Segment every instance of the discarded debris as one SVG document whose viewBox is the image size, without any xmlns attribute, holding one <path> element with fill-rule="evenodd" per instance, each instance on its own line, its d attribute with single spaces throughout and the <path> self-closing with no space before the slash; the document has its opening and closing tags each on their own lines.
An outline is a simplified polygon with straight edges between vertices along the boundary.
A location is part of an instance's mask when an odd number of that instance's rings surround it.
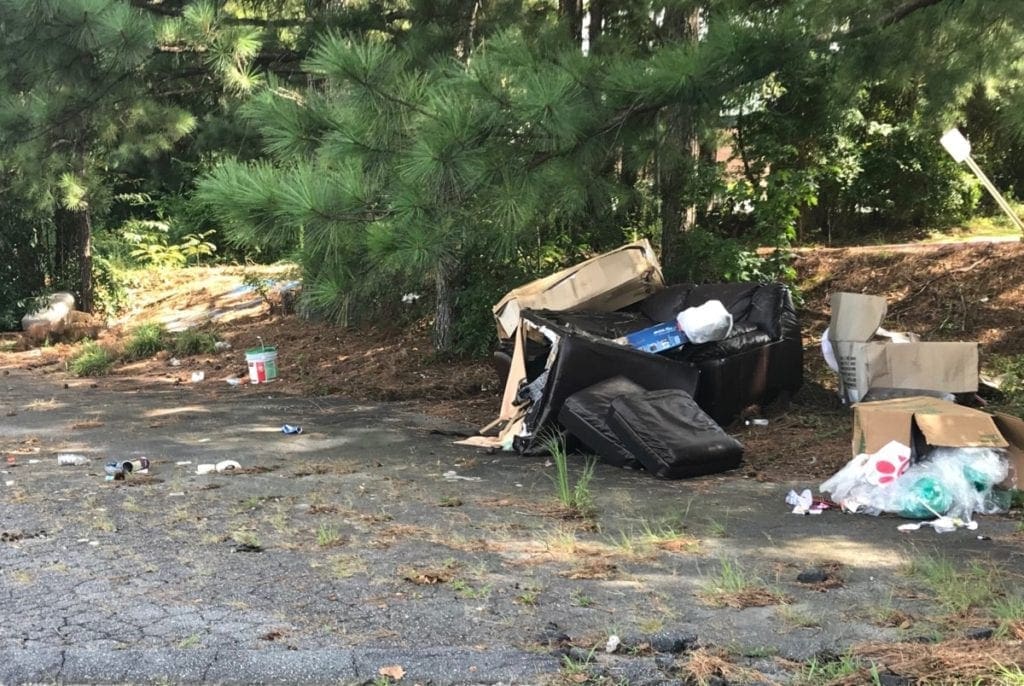
<svg viewBox="0 0 1024 686">
<path fill-rule="evenodd" d="M 241 469 L 241 465 L 237 461 L 231 460 L 225 460 L 215 464 L 207 463 L 197 465 L 196 472 L 199 475 L 203 475 L 215 472 L 221 473 Z"/>
<path fill-rule="evenodd" d="M 204 381 L 205 377 L 205 373 L 202 371 L 196 371 L 191 374 L 191 379 L 192 383 L 196 383 Z"/>
<path fill-rule="evenodd" d="M 295 425 L 286 424 L 281 427 L 281 432 L 286 435 L 298 435 L 303 433 L 303 430 L 301 426 Z"/>
<path fill-rule="evenodd" d="M 450 482 L 459 481 L 464 481 L 477 482 L 482 481 L 481 477 L 470 477 L 459 475 L 455 470 L 449 470 L 442 474 L 442 476 L 445 480 Z"/>
<path fill-rule="evenodd" d="M 801 493 L 791 490 L 786 497 L 786 503 L 794 507 L 791 513 L 801 515 L 819 515 L 823 511 L 829 507 L 828 503 L 820 500 L 815 500 L 810 489 L 804 489 Z"/>
<path fill-rule="evenodd" d="M 608 653 L 614 653 L 619 647 L 621 643 L 619 636 L 612 634 L 608 639 L 604 650 Z"/>
<path fill-rule="evenodd" d="M 231 344 L 227 342 L 223 341 L 216 341 L 214 344 L 214 350 L 217 352 L 222 352 L 231 349 Z"/>
</svg>

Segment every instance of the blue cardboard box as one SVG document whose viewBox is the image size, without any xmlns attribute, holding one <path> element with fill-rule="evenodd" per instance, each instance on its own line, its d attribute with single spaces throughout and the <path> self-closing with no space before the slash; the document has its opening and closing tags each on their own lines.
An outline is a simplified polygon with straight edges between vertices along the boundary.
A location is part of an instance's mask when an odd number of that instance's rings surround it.
<svg viewBox="0 0 1024 686">
<path fill-rule="evenodd" d="M 687 339 L 684 333 L 680 331 L 675 321 L 655 325 L 629 334 L 617 340 L 638 349 L 653 353 L 657 353 L 680 347 L 686 343 Z"/>
</svg>

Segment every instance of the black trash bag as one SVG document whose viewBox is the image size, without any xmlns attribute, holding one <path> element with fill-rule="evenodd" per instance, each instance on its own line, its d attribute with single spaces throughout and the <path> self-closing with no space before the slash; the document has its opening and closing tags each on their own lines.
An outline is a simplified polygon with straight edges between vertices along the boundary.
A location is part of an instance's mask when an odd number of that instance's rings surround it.
<svg viewBox="0 0 1024 686">
<path fill-rule="evenodd" d="M 720 427 L 702 410 L 688 393 L 678 390 L 661 390 L 637 394 L 621 395 L 613 400 L 606 421 L 625 447 L 646 469 L 659 478 L 675 479 L 699 476 L 721 472 L 736 468 L 742 459 L 743 446 Z"/>
<path fill-rule="evenodd" d="M 605 462 L 618 467 L 639 469 L 643 466 L 626 447 L 607 423 L 607 418 L 613 400 L 624 395 L 641 395 L 646 392 L 644 388 L 623 376 L 616 376 L 588 387 L 571 395 L 562 406 L 558 414 L 558 421 L 566 431 Z"/>
</svg>

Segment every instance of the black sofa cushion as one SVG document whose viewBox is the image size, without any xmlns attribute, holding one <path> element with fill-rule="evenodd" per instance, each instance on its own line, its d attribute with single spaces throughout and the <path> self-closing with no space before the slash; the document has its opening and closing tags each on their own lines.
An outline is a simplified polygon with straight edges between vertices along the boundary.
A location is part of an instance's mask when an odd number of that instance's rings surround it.
<svg viewBox="0 0 1024 686">
<path fill-rule="evenodd" d="M 605 462 L 619 467 L 640 468 L 641 464 L 629 451 L 607 423 L 607 417 L 613 400 L 624 395 L 639 395 L 645 392 L 644 388 L 622 376 L 616 376 L 591 386 L 570 396 L 563 405 L 558 415 L 558 420 L 562 427 Z"/>
<path fill-rule="evenodd" d="M 664 390 L 622 395 L 612 400 L 607 422 L 624 446 L 649 472 L 660 478 L 675 479 L 699 476 L 725 471 L 737 467 L 742 459 L 743 447 L 738 441 L 726 433 L 702 410 L 688 393 L 678 390 Z"/>
</svg>

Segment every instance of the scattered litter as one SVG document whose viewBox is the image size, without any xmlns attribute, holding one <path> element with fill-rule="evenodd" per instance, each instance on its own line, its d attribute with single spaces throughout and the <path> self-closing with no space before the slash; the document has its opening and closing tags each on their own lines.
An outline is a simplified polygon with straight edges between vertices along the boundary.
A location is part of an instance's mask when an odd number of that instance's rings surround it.
<svg viewBox="0 0 1024 686">
<path fill-rule="evenodd" d="M 91 546 L 95 547 L 99 545 L 99 542 L 95 540 L 91 540 L 88 544 Z"/>
<path fill-rule="evenodd" d="M 953 517 L 941 516 L 934 520 L 902 524 L 897 527 L 899 531 L 904 532 L 915 531 L 927 526 L 933 527 L 937 533 L 948 533 L 956 530 L 959 528 L 964 528 L 968 530 L 976 530 L 978 526 L 977 522 L 972 520 L 966 521 Z"/>
<path fill-rule="evenodd" d="M 82 466 L 90 463 L 91 459 L 85 455 L 69 453 L 62 453 L 57 455 L 57 461 L 58 465 L 67 466 Z"/>
<path fill-rule="evenodd" d="M 463 481 L 478 482 L 483 480 L 479 477 L 472 477 L 462 476 L 452 469 L 442 474 L 442 477 L 447 481 Z"/>
<path fill-rule="evenodd" d="M 168 363 L 170 367 L 178 367 L 181 365 L 181 361 L 177 358 L 171 357 Z"/>
<path fill-rule="evenodd" d="M 416 302 L 422 297 L 421 294 L 415 293 L 407 293 L 402 296 L 401 300 L 403 304 L 411 304 Z"/>
<path fill-rule="evenodd" d="M 985 541 L 990 541 L 992 540 L 990 536 L 984 535 L 978 535 L 976 540 Z"/>
<path fill-rule="evenodd" d="M 168 493 L 168 497 L 184 497 L 186 493 L 182 492 L 170 492 L 172 493 Z"/>
<path fill-rule="evenodd" d="M 619 647 L 621 643 L 621 639 L 616 635 L 611 635 L 608 639 L 604 650 L 608 653 L 614 653 Z"/>
<path fill-rule="evenodd" d="M 196 473 L 199 475 L 203 475 L 211 473 L 217 471 L 217 466 L 214 464 L 207 463 L 205 464 L 199 464 L 196 469 Z"/>
<path fill-rule="evenodd" d="M 281 432 L 286 435 L 300 435 L 303 431 L 302 426 L 286 424 L 281 427 Z"/>
<path fill-rule="evenodd" d="M 205 378 L 205 373 L 202 371 L 196 371 L 191 374 L 191 381 L 194 383 L 202 382 Z"/>
<path fill-rule="evenodd" d="M 75 541 L 78 543 L 88 543 L 90 539 L 86 538 L 82 538 Z"/>
<path fill-rule="evenodd" d="M 28 464 L 37 464 L 41 461 L 37 459 L 30 459 L 28 462 Z"/>
<path fill-rule="evenodd" d="M 176 462 L 177 467 L 178 466 L 185 466 L 193 464 L 191 460 L 183 460 L 185 461 L 180 461 Z"/>
<path fill-rule="evenodd" d="M 231 460 L 225 460 L 217 463 L 215 466 L 216 472 L 224 472 L 239 469 L 241 469 L 241 465 L 237 461 Z"/>
<path fill-rule="evenodd" d="M 761 427 L 769 425 L 769 420 L 762 418 L 754 418 L 745 420 L 745 425 L 748 426 L 761 426 Z"/>
<path fill-rule="evenodd" d="M 786 497 L 786 503 L 794 507 L 792 513 L 800 515 L 819 515 L 824 510 L 829 508 L 828 504 L 822 501 L 814 499 L 810 489 L 804 489 L 799 495 L 795 490 L 791 490 Z"/>
<path fill-rule="evenodd" d="M 13 455 L 9 455 L 6 457 L 6 461 L 8 465 L 14 465 L 16 462 L 16 457 Z"/>
<path fill-rule="evenodd" d="M 237 386 L 241 385 L 242 381 L 239 377 L 229 377 L 225 379 L 225 380 L 228 385 L 233 386 Z"/>
<path fill-rule="evenodd" d="M 231 344 L 225 341 L 218 341 L 214 343 L 214 350 L 217 352 L 222 352 L 231 349 Z"/>
</svg>

